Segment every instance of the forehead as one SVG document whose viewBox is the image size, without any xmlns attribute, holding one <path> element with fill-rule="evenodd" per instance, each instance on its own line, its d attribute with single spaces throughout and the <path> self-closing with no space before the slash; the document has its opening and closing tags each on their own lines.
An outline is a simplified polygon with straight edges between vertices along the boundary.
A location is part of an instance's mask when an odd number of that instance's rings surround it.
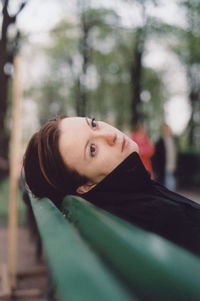
<svg viewBox="0 0 200 301">
<path fill-rule="evenodd" d="M 61 121 L 59 126 L 60 132 L 59 145 L 62 145 L 63 143 L 70 146 L 73 142 L 85 137 L 88 129 L 88 126 L 86 122 L 85 118 L 81 117 L 68 117 L 70 118 L 65 118 L 62 120 Z"/>
<path fill-rule="evenodd" d="M 59 141 L 59 149 L 62 157 L 67 159 L 64 160 L 69 162 L 72 159 L 77 159 L 81 157 L 82 155 L 85 143 L 86 143 L 88 135 L 88 126 L 84 117 L 70 117 L 62 119 L 59 125 L 60 132 Z"/>
<path fill-rule="evenodd" d="M 83 117 L 67 117 L 65 118 L 60 121 L 59 128 L 61 132 L 62 133 L 68 131 L 71 129 L 78 127 L 79 127 L 85 122 L 85 118 Z"/>
</svg>

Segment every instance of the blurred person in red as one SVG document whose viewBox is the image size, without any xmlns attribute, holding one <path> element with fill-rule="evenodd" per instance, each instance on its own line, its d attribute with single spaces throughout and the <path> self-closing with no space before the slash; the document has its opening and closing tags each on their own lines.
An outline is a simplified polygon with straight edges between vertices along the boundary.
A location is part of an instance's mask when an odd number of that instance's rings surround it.
<svg viewBox="0 0 200 301">
<path fill-rule="evenodd" d="M 137 143 L 139 147 L 139 155 L 146 169 L 150 172 L 152 180 L 154 177 L 151 159 L 155 151 L 154 145 L 153 144 L 147 133 L 146 127 L 141 123 L 139 121 L 134 127 L 130 137 L 131 137 L 131 139 Z"/>
</svg>

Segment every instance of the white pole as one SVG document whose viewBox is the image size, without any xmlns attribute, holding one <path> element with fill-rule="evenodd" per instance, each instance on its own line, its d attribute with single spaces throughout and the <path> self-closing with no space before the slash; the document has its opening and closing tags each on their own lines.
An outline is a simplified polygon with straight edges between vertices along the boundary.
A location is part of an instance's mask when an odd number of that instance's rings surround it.
<svg viewBox="0 0 200 301">
<path fill-rule="evenodd" d="M 17 258 L 17 244 L 18 212 L 18 190 L 19 168 L 20 142 L 20 123 L 21 101 L 21 96 L 19 68 L 20 61 L 20 57 L 15 57 L 14 62 L 14 70 L 12 102 L 12 123 L 11 128 L 10 155 L 10 178 L 9 207 L 8 230 L 8 269 L 10 277 L 11 289 L 16 289 Z"/>
</svg>

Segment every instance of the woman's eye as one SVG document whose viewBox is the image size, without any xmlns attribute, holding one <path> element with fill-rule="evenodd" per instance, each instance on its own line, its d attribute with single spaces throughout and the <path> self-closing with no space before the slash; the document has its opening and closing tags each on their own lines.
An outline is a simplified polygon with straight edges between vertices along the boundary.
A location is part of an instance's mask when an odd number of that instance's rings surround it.
<svg viewBox="0 0 200 301">
<path fill-rule="evenodd" d="M 96 152 L 96 146 L 92 144 L 90 146 L 90 154 L 93 158 L 95 156 Z"/>
<path fill-rule="evenodd" d="M 97 127 L 97 122 L 94 117 L 91 122 L 91 124 L 93 128 Z"/>
</svg>

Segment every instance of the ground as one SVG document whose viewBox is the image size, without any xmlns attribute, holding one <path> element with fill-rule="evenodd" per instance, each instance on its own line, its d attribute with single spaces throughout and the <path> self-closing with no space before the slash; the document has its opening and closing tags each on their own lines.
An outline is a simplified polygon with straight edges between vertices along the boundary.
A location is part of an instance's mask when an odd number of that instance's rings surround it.
<svg viewBox="0 0 200 301">
<path fill-rule="evenodd" d="M 36 289 L 40 291 L 39 296 L 32 296 L 27 298 L 23 297 L 13 298 L 13 300 L 20 301 L 41 301 L 48 300 L 45 298 L 46 286 L 46 282 L 45 261 L 43 257 L 39 263 L 36 259 L 35 252 L 35 244 L 33 239 L 31 239 L 28 229 L 24 227 L 20 227 L 18 230 L 18 261 L 17 270 L 19 274 L 17 281 L 17 288 L 25 290 Z M 7 262 L 7 249 L 8 239 L 7 230 L 5 227 L 1 227 L 0 230 L 0 265 Z M 33 275 L 35 271 L 36 275 Z"/>
<path fill-rule="evenodd" d="M 186 197 L 192 200 L 198 202 L 196 203 L 200 203 L 200 191 L 199 189 L 191 190 L 185 190 L 181 189 L 183 190 L 177 191 L 177 192 Z"/>
</svg>

